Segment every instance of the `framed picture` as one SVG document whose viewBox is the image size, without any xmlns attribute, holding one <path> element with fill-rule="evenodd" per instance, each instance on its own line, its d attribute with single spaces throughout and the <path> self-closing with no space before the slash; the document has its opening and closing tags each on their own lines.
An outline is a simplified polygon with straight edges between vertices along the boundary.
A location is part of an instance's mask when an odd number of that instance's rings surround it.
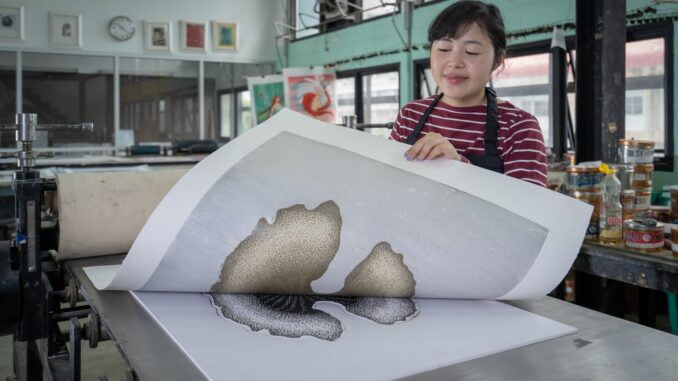
<svg viewBox="0 0 678 381">
<path fill-rule="evenodd" d="M 24 39 L 24 6 L 18 6 L 0 5 L 0 40 L 21 41 Z"/>
<path fill-rule="evenodd" d="M 181 21 L 181 46 L 183 50 L 190 51 L 195 51 L 206 52 L 206 23 L 194 22 Z"/>
<path fill-rule="evenodd" d="M 214 50 L 237 50 L 237 23 L 229 23 L 212 21 L 213 42 Z"/>
<path fill-rule="evenodd" d="M 82 27 L 82 16 L 78 14 L 49 13 L 49 39 L 51 47 L 80 48 L 82 45 L 82 35 L 81 31 Z"/>
<path fill-rule="evenodd" d="M 170 22 L 148 22 L 144 21 L 144 47 L 147 52 L 171 52 L 171 43 L 172 39 L 171 26 Z"/>
</svg>

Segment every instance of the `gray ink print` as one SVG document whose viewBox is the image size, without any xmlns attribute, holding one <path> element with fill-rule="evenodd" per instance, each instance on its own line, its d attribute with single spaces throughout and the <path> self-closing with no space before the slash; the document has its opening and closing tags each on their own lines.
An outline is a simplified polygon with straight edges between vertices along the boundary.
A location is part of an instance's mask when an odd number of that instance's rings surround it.
<svg viewBox="0 0 678 381">
<path fill-rule="evenodd" d="M 224 262 L 219 279 L 211 288 L 210 301 L 223 317 L 247 326 L 253 331 L 267 330 L 272 335 L 293 338 L 308 336 L 331 341 L 340 337 L 343 331 L 340 320 L 313 307 L 316 302 L 325 301 L 341 304 L 348 313 L 368 319 L 379 324 L 392 324 L 414 318 L 418 312 L 416 304 L 410 297 L 415 294 L 415 281 L 413 275 L 404 263 L 402 255 L 392 251 L 390 245 L 385 242 L 378 243 L 366 258 L 348 275 L 341 291 L 333 295 L 312 295 L 311 282 L 323 275 L 338 250 L 342 219 L 338 205 L 332 201 L 327 201 L 310 211 L 302 205 L 295 205 L 278 211 L 273 223 L 269 224 L 264 218 L 259 221 L 252 235 L 243 240 Z"/>
</svg>

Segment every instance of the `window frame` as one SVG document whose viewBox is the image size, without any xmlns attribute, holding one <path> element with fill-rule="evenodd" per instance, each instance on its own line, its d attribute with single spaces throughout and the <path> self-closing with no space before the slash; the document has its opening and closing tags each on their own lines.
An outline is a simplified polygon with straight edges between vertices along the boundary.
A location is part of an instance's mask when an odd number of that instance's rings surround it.
<svg viewBox="0 0 678 381">
<path fill-rule="evenodd" d="M 357 69 L 336 72 L 336 79 L 354 78 L 354 84 L 355 98 L 354 102 L 356 119 L 357 123 L 364 123 L 363 77 L 368 75 L 381 74 L 391 72 L 396 72 L 398 75 L 398 94 L 400 99 L 400 80 L 401 78 L 400 63 L 392 63 L 383 65 Z"/>
<path fill-rule="evenodd" d="M 239 100 L 238 95 L 249 90 L 248 86 L 239 86 L 233 88 L 218 90 L 217 93 L 217 101 L 218 111 L 217 111 L 219 123 L 219 133 L 216 135 L 220 136 L 221 131 L 221 127 L 220 123 L 223 111 L 221 105 L 221 95 L 231 95 L 231 106 L 233 111 L 229 117 L 231 124 L 231 135 L 230 140 L 237 138 L 240 134 L 239 126 L 241 119 L 240 110 L 238 106 Z M 252 110 L 250 106 L 250 113 Z"/>
</svg>

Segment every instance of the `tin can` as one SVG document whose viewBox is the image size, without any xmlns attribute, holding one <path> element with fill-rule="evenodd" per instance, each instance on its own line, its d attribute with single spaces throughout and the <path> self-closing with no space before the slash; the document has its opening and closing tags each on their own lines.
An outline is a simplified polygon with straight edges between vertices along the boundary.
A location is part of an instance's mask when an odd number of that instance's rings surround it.
<svg viewBox="0 0 678 381">
<path fill-rule="evenodd" d="M 678 227 L 672 227 L 671 230 L 671 246 L 672 254 L 674 257 L 678 257 Z"/>
<path fill-rule="evenodd" d="M 568 191 L 589 191 L 593 189 L 595 180 L 595 175 L 598 171 L 597 168 L 591 167 L 571 166 L 566 168 L 567 178 L 566 186 Z"/>
<path fill-rule="evenodd" d="M 670 212 L 670 207 L 667 206 L 651 205 L 650 210 L 650 214 L 651 218 L 663 223 L 671 223 Z"/>
<path fill-rule="evenodd" d="M 620 194 L 620 202 L 622 205 L 622 216 L 623 220 L 632 220 L 634 217 L 634 206 L 635 190 L 631 189 L 622 190 Z"/>
<path fill-rule="evenodd" d="M 641 223 L 637 221 L 630 220 L 624 222 L 624 243 L 627 248 L 638 251 L 645 252 L 658 252 L 662 250 L 664 242 L 664 225 L 660 222 L 651 225 Z"/>
<path fill-rule="evenodd" d="M 639 164 L 652 163 L 655 143 L 651 141 L 647 141 L 630 139 L 619 139 L 619 152 L 622 163 L 629 164 Z"/>
<path fill-rule="evenodd" d="M 678 186 L 673 185 L 675 186 L 671 186 L 670 190 L 671 198 L 671 217 L 672 221 L 674 221 L 678 220 Z"/>
<path fill-rule="evenodd" d="M 615 175 L 620 181 L 622 190 L 633 189 L 634 187 L 632 186 L 634 177 L 634 166 L 629 164 L 613 164 L 609 166 L 615 170 Z"/>
<path fill-rule="evenodd" d="M 644 188 L 648 188 L 652 187 L 652 181 L 654 165 L 650 163 L 651 164 L 636 164 L 634 167 L 632 186 L 635 189 Z"/>
<path fill-rule="evenodd" d="M 651 204 L 651 188 L 645 188 L 641 189 L 635 189 L 634 206 L 634 211 L 636 214 L 645 212 L 649 212 Z"/>
<path fill-rule="evenodd" d="M 599 192 L 595 192 L 571 191 L 570 196 L 578 200 L 588 203 L 594 207 L 586 233 L 585 240 L 590 241 L 597 241 L 599 237 L 600 227 L 599 228 L 600 211 L 602 200 L 602 194 Z"/>
</svg>

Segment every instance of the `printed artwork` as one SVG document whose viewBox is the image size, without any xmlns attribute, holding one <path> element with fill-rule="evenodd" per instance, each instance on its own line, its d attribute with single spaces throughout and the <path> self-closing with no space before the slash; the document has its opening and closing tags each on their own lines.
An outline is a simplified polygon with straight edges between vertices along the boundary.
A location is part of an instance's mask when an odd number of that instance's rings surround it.
<svg viewBox="0 0 678 381">
<path fill-rule="evenodd" d="M 188 22 L 183 21 L 182 24 L 182 48 L 186 50 L 205 51 L 206 47 L 205 42 L 206 23 Z"/>
<path fill-rule="evenodd" d="M 23 7 L 17 6 L 0 5 L 0 39 L 11 40 L 19 40 L 23 39 L 23 27 L 22 23 L 23 15 Z"/>
<path fill-rule="evenodd" d="M 294 110 L 322 121 L 333 123 L 335 120 L 336 106 L 335 91 L 335 85 L 336 77 L 333 71 L 327 71 L 323 68 L 316 68 L 312 69 L 302 68 L 295 68 L 291 69 L 283 69 L 283 73 L 285 84 L 285 97 L 288 107 Z"/>
<path fill-rule="evenodd" d="M 237 49 L 237 23 L 212 22 L 214 50 L 233 50 Z"/>
<path fill-rule="evenodd" d="M 259 220 L 253 234 L 242 241 L 224 261 L 219 280 L 212 286 L 211 303 L 220 310 L 223 317 L 248 326 L 254 331 L 265 329 L 273 335 L 292 337 L 311 336 L 326 340 L 335 340 L 342 334 L 341 322 L 324 312 L 312 309 L 316 301 L 329 301 L 341 304 L 352 314 L 366 318 L 380 324 L 391 324 L 411 318 L 418 312 L 414 301 L 408 298 L 378 298 L 394 296 L 414 297 L 416 283 L 412 274 L 403 262 L 403 255 L 392 251 L 390 245 L 385 242 L 378 243 L 366 258 L 347 276 L 342 290 L 334 295 L 315 295 L 310 283 L 321 277 L 335 256 L 339 246 L 342 223 L 341 215 L 338 205 L 331 201 L 326 201 L 310 211 L 301 204 L 279 210 L 271 224 L 264 219 Z"/>
<path fill-rule="evenodd" d="M 80 47 L 81 43 L 81 15 L 61 14 L 50 13 L 50 42 L 52 46 L 61 47 Z"/>
<path fill-rule="evenodd" d="M 251 119 L 254 126 L 265 121 L 283 108 L 284 104 L 284 93 L 283 78 L 280 74 L 260 77 L 247 77 L 248 85 L 251 96 L 255 117 Z"/>
<path fill-rule="evenodd" d="M 144 22 L 145 28 L 145 40 L 144 44 L 146 51 L 153 52 L 171 52 L 171 23 L 167 22 Z"/>
</svg>

